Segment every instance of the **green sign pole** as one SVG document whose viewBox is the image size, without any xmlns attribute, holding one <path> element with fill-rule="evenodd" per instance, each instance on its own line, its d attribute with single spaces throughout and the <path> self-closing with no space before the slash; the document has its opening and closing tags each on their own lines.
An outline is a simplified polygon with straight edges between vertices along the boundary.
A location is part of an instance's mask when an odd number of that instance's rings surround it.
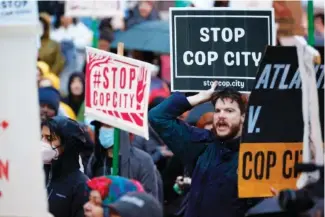
<svg viewBox="0 0 325 217">
<path fill-rule="evenodd" d="M 307 9 L 308 17 L 308 44 L 312 46 L 315 44 L 314 31 L 314 11 L 313 0 L 308 0 L 308 11 Z"/>
<path fill-rule="evenodd" d="M 113 175 L 119 175 L 119 159 L 120 141 L 120 129 L 116 128 L 115 127 L 114 134 L 114 138 L 113 155 Z M 117 52 L 118 55 L 124 55 L 124 44 L 122 43 L 118 43 Z"/>
<path fill-rule="evenodd" d="M 94 16 L 92 19 L 92 28 L 93 34 L 92 47 L 97 48 L 98 46 L 98 39 L 97 35 L 98 31 L 98 21 Z"/>
<path fill-rule="evenodd" d="M 113 154 L 113 175 L 119 175 L 119 157 L 120 141 L 120 129 L 116 128 L 114 130 L 114 137 Z"/>
</svg>

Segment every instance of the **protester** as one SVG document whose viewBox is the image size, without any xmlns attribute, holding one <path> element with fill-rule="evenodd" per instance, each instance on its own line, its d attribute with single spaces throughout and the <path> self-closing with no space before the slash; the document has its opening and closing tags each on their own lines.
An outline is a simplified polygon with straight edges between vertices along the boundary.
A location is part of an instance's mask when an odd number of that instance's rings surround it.
<svg viewBox="0 0 325 217">
<path fill-rule="evenodd" d="M 50 17 L 49 15 L 45 13 L 41 13 L 39 18 L 42 32 L 41 37 L 41 46 L 39 50 L 38 57 L 40 61 L 44 61 L 45 62 L 50 66 L 50 70 L 57 75 L 59 75 L 62 71 L 64 66 L 65 60 L 61 52 L 61 50 L 60 45 L 56 42 L 50 39 Z"/>
<path fill-rule="evenodd" d="M 195 165 L 192 177 L 188 206 L 185 213 L 185 217 L 195 216 L 244 216 L 245 212 L 256 202 L 252 199 L 238 199 L 237 184 L 238 152 L 239 151 L 240 137 L 245 114 L 246 101 L 239 92 L 229 89 L 225 89 L 215 93 L 216 83 L 215 81 L 210 90 L 204 91 L 192 96 L 186 97 L 182 94 L 176 93 L 154 108 L 149 113 L 149 120 L 151 125 L 164 141 L 174 154 L 179 156 L 185 165 Z M 190 126 L 177 118 L 181 114 L 199 104 L 209 101 L 211 100 L 215 108 L 213 120 L 213 128 L 211 131 Z"/>
<path fill-rule="evenodd" d="M 192 166 L 190 167 L 185 167 L 183 172 L 182 175 L 178 176 L 173 187 L 173 189 L 176 193 L 180 195 L 180 197 L 182 200 L 178 208 L 177 212 L 172 213 L 176 216 L 183 216 L 185 213 L 187 207 L 190 194 L 189 193 L 191 182 L 191 178 L 193 170 Z M 207 112 L 202 115 L 196 123 L 196 127 L 203 129 L 211 130 L 213 126 L 213 112 Z M 194 109 L 198 107 L 201 110 L 200 106 L 196 106 L 193 110 L 192 108 L 190 115 L 189 113 L 189 117 L 192 113 Z M 203 104 L 202 104 L 200 105 L 207 106 Z M 177 202 L 180 200 L 176 201 Z"/>
<path fill-rule="evenodd" d="M 158 187 L 157 180 L 154 163 L 150 156 L 146 153 L 136 148 L 131 146 L 130 138 L 129 133 L 122 131 L 120 133 L 120 149 L 119 162 L 120 162 L 118 174 L 119 175 L 126 178 L 138 180 L 145 188 L 146 192 L 151 193 L 154 197 L 158 198 Z M 114 137 L 114 130 L 111 126 L 96 121 L 92 122 L 95 127 L 95 145 L 94 152 L 90 159 L 87 167 L 86 174 L 91 178 L 106 175 L 112 175 L 112 169 Z"/>
<path fill-rule="evenodd" d="M 52 87 L 59 91 L 60 87 L 60 80 L 55 74 L 50 72 L 48 64 L 42 61 L 38 61 L 37 65 L 39 74 L 38 77 L 38 87 Z M 58 115 L 62 115 L 70 118 L 74 120 L 76 120 L 76 115 L 70 106 L 61 101 L 59 105 L 59 108 Z"/>
<path fill-rule="evenodd" d="M 85 97 L 85 79 L 83 74 L 76 72 L 78 73 L 73 73 L 70 77 L 68 83 L 68 94 L 62 101 L 68 105 L 72 108 L 75 114 L 79 114 L 78 113 L 83 102 Z"/>
<path fill-rule="evenodd" d="M 324 36 L 325 32 L 324 23 L 324 13 L 319 13 L 314 16 L 314 18 L 315 34 L 315 45 L 318 46 L 324 46 Z"/>
<path fill-rule="evenodd" d="M 50 67 L 49 66 L 46 62 L 42 61 L 38 61 L 37 64 L 37 66 L 39 74 L 39 80 L 38 85 L 43 87 L 46 86 L 52 86 L 58 90 L 59 90 L 60 86 L 60 81 L 59 77 L 50 71 Z"/>
<path fill-rule="evenodd" d="M 108 29 L 110 28 L 106 28 L 102 30 L 101 29 L 98 43 L 98 49 L 109 52 L 110 50 L 110 46 L 114 38 L 112 30 Z"/>
<path fill-rule="evenodd" d="M 42 157 L 44 165 L 47 193 L 48 191 L 49 211 L 56 217 L 64 217 L 68 216 L 73 217 L 80 217 L 84 216 L 83 209 L 83 205 L 87 202 L 88 196 L 86 189 L 86 182 L 88 179 L 79 169 L 79 154 L 86 142 L 85 132 L 83 131 L 78 123 L 65 117 L 61 117 L 57 116 L 46 120 L 42 122 Z"/>
<path fill-rule="evenodd" d="M 62 15 L 56 21 L 54 25 L 54 29 L 51 33 L 51 38 L 56 41 L 60 43 L 64 41 L 72 41 L 75 48 L 76 54 L 76 58 L 75 67 L 77 67 L 72 70 L 81 71 L 83 66 L 85 62 L 85 46 L 91 46 L 92 43 L 93 33 L 85 24 L 76 19 L 68 16 Z"/>
<path fill-rule="evenodd" d="M 139 24 L 146 21 L 153 20 L 159 20 L 159 14 L 157 10 L 154 6 L 154 1 L 139 1 L 139 2 L 133 9 L 129 11 L 129 15 L 125 21 L 127 30 L 128 29 L 130 28 L 134 25 Z"/>
<path fill-rule="evenodd" d="M 44 121 L 49 118 L 56 116 L 58 113 L 60 101 L 60 94 L 55 88 L 51 87 L 43 87 L 39 88 L 39 95 L 40 113 L 40 117 L 42 121 Z"/>
<path fill-rule="evenodd" d="M 87 182 L 87 184 L 90 190 L 89 200 L 84 206 L 84 212 L 86 217 L 97 217 L 108 216 L 110 211 L 107 204 L 113 203 L 121 197 L 129 192 L 144 192 L 143 186 L 137 181 L 118 176 L 101 176 L 92 179 Z"/>
<path fill-rule="evenodd" d="M 44 85 L 45 86 L 40 86 L 39 91 L 39 96 L 40 114 L 41 120 L 45 120 L 52 117 L 56 116 L 56 115 L 69 117 L 70 118 L 74 120 L 76 119 L 76 117 L 73 111 L 69 106 L 62 102 L 60 102 L 60 95 L 59 91 L 49 84 L 46 84 L 41 82 L 40 85 Z"/>
</svg>

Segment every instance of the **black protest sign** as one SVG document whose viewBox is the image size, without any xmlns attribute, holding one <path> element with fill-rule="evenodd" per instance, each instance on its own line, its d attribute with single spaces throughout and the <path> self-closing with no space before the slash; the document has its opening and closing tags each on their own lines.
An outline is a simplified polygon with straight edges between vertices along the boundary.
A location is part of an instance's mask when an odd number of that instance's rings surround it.
<svg viewBox="0 0 325 217">
<path fill-rule="evenodd" d="M 275 45 L 273 9 L 267 10 L 239 10 L 227 8 L 214 8 L 210 10 L 205 10 L 193 8 L 172 8 L 170 11 L 170 30 L 171 52 L 171 85 L 172 91 L 195 92 L 208 89 L 214 80 L 220 81 L 218 86 L 222 88 L 227 87 L 232 87 L 242 92 L 249 92 L 253 87 L 257 69 L 264 52 L 267 45 Z"/>
<path fill-rule="evenodd" d="M 270 189 L 271 186 L 278 190 L 289 188 L 295 188 L 298 176 L 293 169 L 294 164 L 302 160 L 302 149 L 304 130 L 302 107 L 302 84 L 298 67 L 297 49 L 294 47 L 268 47 L 259 67 L 254 87 L 250 95 L 243 131 L 239 157 L 238 183 L 239 197 L 257 197 L 272 196 Z M 319 107 L 319 112 L 322 131 L 324 133 L 324 63 L 319 65 L 315 65 L 316 79 L 318 91 Z M 318 49 L 322 56 L 322 61 L 324 57 L 323 47 Z"/>
</svg>

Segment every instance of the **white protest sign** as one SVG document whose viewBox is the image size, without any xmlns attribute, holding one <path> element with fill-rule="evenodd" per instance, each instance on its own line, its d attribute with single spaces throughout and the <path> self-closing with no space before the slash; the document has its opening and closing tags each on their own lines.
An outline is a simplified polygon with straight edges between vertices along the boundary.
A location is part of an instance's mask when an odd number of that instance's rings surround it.
<svg viewBox="0 0 325 217">
<path fill-rule="evenodd" d="M 17 25 L 35 23 L 38 19 L 37 5 L 35 1 L 25 0 L 19 0 L 11 1 L 7 0 L 9 1 L 1 1 L 0 4 L 0 25 Z"/>
<path fill-rule="evenodd" d="M 39 110 L 36 77 L 37 45 L 37 20 L 38 14 L 36 1 L 1 1 L 0 8 L 0 50 L 4 52 L 0 59 L 1 70 L 0 77 L 0 97 L 1 101 L 0 112 L 0 217 L 16 216 L 41 217 L 48 216 L 47 211 L 47 200 L 43 167 L 40 150 L 40 127 Z"/>
<path fill-rule="evenodd" d="M 88 117 L 99 121 L 120 129 L 130 132 L 148 139 L 148 106 L 149 92 L 151 77 L 151 73 L 154 69 L 153 65 L 137 60 L 92 48 L 87 47 L 86 86 L 85 113 Z"/>
<path fill-rule="evenodd" d="M 111 0 L 107 1 L 101 0 L 67 0 L 65 3 L 65 15 L 75 17 L 98 17 L 105 18 L 103 17 L 123 16 L 124 14 L 125 2 L 124 0 Z"/>
</svg>

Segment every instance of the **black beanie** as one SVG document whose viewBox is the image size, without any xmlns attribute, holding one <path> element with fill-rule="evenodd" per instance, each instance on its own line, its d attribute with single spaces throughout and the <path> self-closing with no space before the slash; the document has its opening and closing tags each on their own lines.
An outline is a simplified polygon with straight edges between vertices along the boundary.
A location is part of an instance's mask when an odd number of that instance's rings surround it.
<svg viewBox="0 0 325 217">
<path fill-rule="evenodd" d="M 102 30 L 101 29 L 99 39 L 102 40 L 109 41 L 107 42 L 112 42 L 114 40 L 114 36 L 112 31 L 110 29 L 106 28 Z"/>
<path fill-rule="evenodd" d="M 51 108 L 55 110 L 56 114 L 58 114 L 58 112 L 60 101 L 60 94 L 55 88 L 51 87 L 41 87 L 43 88 L 39 88 L 39 103 L 42 104 L 46 104 L 50 106 Z"/>
</svg>

